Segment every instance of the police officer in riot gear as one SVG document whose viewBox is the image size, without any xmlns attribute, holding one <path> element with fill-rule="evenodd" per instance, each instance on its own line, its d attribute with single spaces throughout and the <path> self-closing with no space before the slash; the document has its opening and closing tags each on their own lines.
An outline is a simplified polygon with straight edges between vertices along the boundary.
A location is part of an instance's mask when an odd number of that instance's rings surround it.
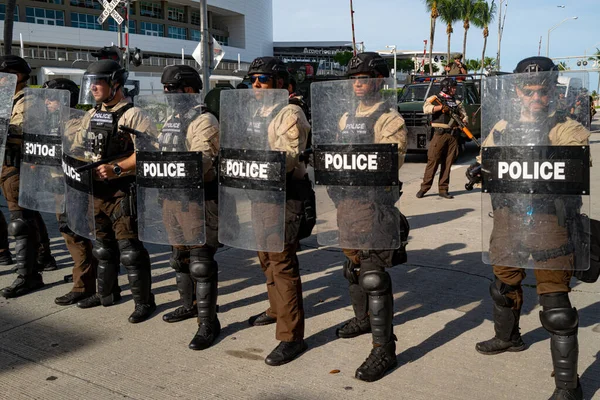
<svg viewBox="0 0 600 400">
<path fill-rule="evenodd" d="M 569 297 L 570 282 L 578 255 L 573 244 L 582 240 L 573 240 L 574 233 L 565 222 L 580 212 L 581 196 L 548 194 L 531 195 L 492 193 L 493 227 L 490 238 L 489 252 L 495 278 L 489 288 L 493 302 L 494 338 L 476 344 L 476 349 L 479 353 L 488 355 L 526 350 L 526 346 L 519 333 L 519 322 L 523 299 L 522 281 L 525 277 L 525 270 L 514 266 L 530 262 L 533 266 L 537 283 L 537 291 L 542 309 L 540 316 L 541 324 L 551 335 L 551 352 L 556 387 L 551 400 L 582 400 L 583 395 L 577 372 L 578 356 L 578 312 L 571 304 Z M 511 99 L 507 118 L 497 123 L 482 145 L 491 149 L 495 146 L 522 146 L 533 149 L 537 146 L 559 146 L 563 149 L 573 146 L 583 148 L 588 145 L 589 131 L 579 123 L 553 111 L 551 106 L 558 79 L 558 67 L 548 57 L 529 57 L 519 62 L 514 71 L 514 91 L 518 100 L 519 110 L 513 111 Z M 495 109 L 500 108 L 502 104 L 492 104 Z M 502 183 L 510 184 L 507 177 Z M 508 87 L 505 81 L 500 87 Z M 525 231 L 522 235 L 517 229 Z"/>
<path fill-rule="evenodd" d="M 464 122 L 468 122 L 466 111 L 462 103 L 455 98 L 457 83 L 454 79 L 445 78 L 440 82 L 441 92 L 428 98 L 424 103 L 423 108 L 424 114 L 432 114 L 432 126 L 434 133 L 428 151 L 428 159 L 421 188 L 416 195 L 417 198 L 422 198 L 432 186 L 438 166 L 440 166 L 440 172 L 438 186 L 438 192 L 439 196 L 450 200 L 454 197 L 448 193 L 451 167 L 458 155 L 459 145 L 458 138 L 461 130 L 456 127 L 451 115 L 454 112 L 458 113 Z"/>
<path fill-rule="evenodd" d="M 265 117 L 270 119 L 268 143 L 272 150 L 285 150 L 286 175 L 285 238 L 282 252 L 259 251 L 258 255 L 262 269 L 267 280 L 267 289 L 270 305 L 267 310 L 249 319 L 249 325 L 256 326 L 276 323 L 276 338 L 281 343 L 264 359 L 268 365 L 277 366 L 289 362 L 306 350 L 307 346 L 304 340 L 304 314 L 299 263 L 296 253 L 299 245 L 298 234 L 306 181 L 306 171 L 305 164 L 299 161 L 299 155 L 305 148 L 310 126 L 301 108 L 293 104 L 287 104 L 282 109 L 278 107 Z M 274 57 L 259 57 L 252 62 L 248 72 L 253 90 L 287 89 L 289 75 L 283 63 Z M 267 213 L 259 216 L 261 204 L 257 204 L 253 213 L 253 218 L 265 218 L 261 223 L 269 224 Z M 268 241 L 269 232 L 264 232 L 262 240 Z M 258 121 L 265 110 L 259 110 L 260 116 L 254 116 Z"/>
<path fill-rule="evenodd" d="M 72 272 L 73 286 L 70 292 L 55 299 L 56 304 L 65 306 L 77 303 L 79 301 L 94 295 L 96 292 L 96 275 L 97 261 L 92 252 L 92 241 L 75 233 L 68 227 L 66 213 L 57 214 L 58 226 L 67 248 L 73 260 L 74 264 Z M 80 91 L 76 83 L 66 78 L 56 78 L 43 83 L 42 88 L 52 89 L 67 90 L 70 92 L 70 107 L 73 108 L 77 105 L 79 99 Z M 66 135 L 75 135 L 78 125 L 69 122 L 65 128 Z"/>
<path fill-rule="evenodd" d="M 13 55 L 0 56 L 0 72 L 12 73 L 17 75 L 18 79 L 13 100 L 13 108 L 10 124 L 4 163 L 0 180 L 2 190 L 8 204 L 11 221 L 8 226 L 8 233 L 16 238 L 16 271 L 18 276 L 14 283 L 0 292 L 2 296 L 9 298 L 21 296 L 44 285 L 42 278 L 38 271 L 56 269 L 56 263 L 50 252 L 49 240 L 47 230 L 40 213 L 20 207 L 18 203 L 19 193 L 19 171 L 21 154 L 24 101 L 24 93 L 31 70 L 27 62 L 20 57 Z"/>
<path fill-rule="evenodd" d="M 173 237 L 194 236 L 193 232 L 201 231 L 201 226 L 195 225 L 204 222 L 206 235 L 204 245 L 172 245 L 171 267 L 176 271 L 176 283 L 183 304 L 173 311 L 164 315 L 163 320 L 167 322 L 176 322 L 198 316 L 199 329 L 189 345 L 192 350 L 202 350 L 210 347 L 220 333 L 220 323 L 217 317 L 218 264 L 213 258 L 219 246 L 218 235 L 217 171 L 215 163 L 219 148 L 219 124 L 217 118 L 200 104 L 193 104 L 195 97 L 187 98 L 183 93 L 196 94 L 201 92 L 203 86 L 198 71 L 184 64 L 165 67 L 161 79 L 168 103 L 171 96 L 175 115 L 170 116 L 159 137 L 159 147 L 164 151 L 192 152 L 201 150 L 203 157 L 204 213 L 193 217 L 194 221 L 183 222 L 177 215 L 190 219 L 194 206 L 192 198 L 183 205 L 180 198 L 169 199 L 167 194 L 163 205 L 163 217 L 166 228 Z"/>
<path fill-rule="evenodd" d="M 150 135 L 156 135 L 155 127 L 151 126 L 149 120 L 124 97 L 123 86 L 127 80 L 128 72 L 116 62 L 111 60 L 100 60 L 90 65 L 84 75 L 82 88 L 89 89 L 97 105 L 86 114 L 90 122 L 84 123 L 84 130 L 78 134 L 74 145 L 82 149 L 84 158 L 88 161 L 110 160 L 94 169 L 93 196 L 96 227 L 96 241 L 93 251 L 94 256 L 98 259 L 97 294 L 77 303 L 79 308 L 88 308 L 102 305 L 108 307 L 121 299 L 118 282 L 119 264 L 124 264 L 135 304 L 135 309 L 128 321 L 135 324 L 144 321 L 152 315 L 156 308 L 154 296 L 151 292 L 151 266 L 148 252 L 138 238 L 135 205 L 136 201 L 135 194 L 132 190 L 135 180 L 136 157 L 134 150 L 134 141 L 130 134 L 120 131 L 119 126 L 125 126 Z"/>
<path fill-rule="evenodd" d="M 344 276 L 349 282 L 350 299 L 356 315 L 337 330 L 336 335 L 340 338 L 351 338 L 371 332 L 373 337 L 373 347 L 369 356 L 356 372 L 356 378 L 366 381 L 374 381 L 383 377 L 385 373 L 397 365 L 395 349 L 396 338 L 393 332 L 393 295 L 391 278 L 385 268 L 395 265 L 395 255 L 399 250 L 393 250 L 393 245 L 387 247 L 387 243 L 371 243 L 372 247 L 379 245 L 390 250 L 362 249 L 363 250 L 342 248 L 347 259 L 343 269 Z M 359 103 L 355 113 L 345 113 L 339 123 L 340 137 L 364 137 L 363 130 L 367 135 L 375 137 L 363 138 L 363 143 L 393 143 L 398 145 L 398 169 L 402 166 L 406 152 L 407 143 L 405 122 L 398 112 L 378 96 L 384 79 L 389 77 L 389 69 L 385 61 L 379 54 L 367 52 L 358 54 L 349 61 L 348 77 L 353 81 L 352 89 Z M 360 224 L 370 220 L 370 230 L 383 229 L 372 225 L 377 219 L 372 210 L 378 210 L 383 216 L 380 224 L 390 220 L 399 222 L 400 213 L 394 206 L 400 194 L 381 188 L 374 188 L 374 193 L 379 193 L 376 199 L 369 199 L 367 194 L 347 198 L 337 206 L 338 216 L 337 221 L 340 228 L 340 244 L 361 241 L 352 239 L 351 236 L 362 236 L 355 231 L 362 231 L 365 227 L 353 230 L 353 226 L 345 226 L 345 224 Z M 393 234 L 381 235 L 381 239 L 397 235 Z"/>
</svg>

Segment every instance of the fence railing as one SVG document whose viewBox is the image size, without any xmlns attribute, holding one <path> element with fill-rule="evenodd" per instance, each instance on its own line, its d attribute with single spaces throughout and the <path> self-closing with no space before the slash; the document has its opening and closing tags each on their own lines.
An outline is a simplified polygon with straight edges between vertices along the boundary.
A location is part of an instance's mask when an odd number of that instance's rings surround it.
<svg viewBox="0 0 600 400">
<path fill-rule="evenodd" d="M 40 47 L 26 47 L 24 50 L 24 58 L 29 59 L 70 62 L 74 65 L 77 61 L 90 62 L 96 61 L 96 57 L 93 56 L 90 51 L 72 51 Z M 170 65 L 182 64 L 182 58 L 172 57 L 151 56 L 147 59 L 142 60 L 142 65 L 147 66 L 164 67 Z M 221 62 L 218 67 L 219 70 L 236 71 L 236 70 L 245 71 L 249 69 L 249 63 L 241 63 L 238 69 L 238 62 Z M 184 59 L 184 64 L 199 69 L 200 65 L 193 59 Z M 20 48 L 16 46 L 12 46 L 12 54 L 20 55 Z M 0 47 L 0 55 L 4 55 L 4 49 Z"/>
</svg>

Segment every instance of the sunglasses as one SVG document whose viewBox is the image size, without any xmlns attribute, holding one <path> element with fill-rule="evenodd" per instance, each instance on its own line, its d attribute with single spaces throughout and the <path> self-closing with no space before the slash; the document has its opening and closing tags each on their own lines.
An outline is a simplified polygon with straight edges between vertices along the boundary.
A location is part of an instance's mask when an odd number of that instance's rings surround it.
<svg viewBox="0 0 600 400">
<path fill-rule="evenodd" d="M 252 75 L 254 76 L 250 76 L 250 80 L 253 85 L 257 79 L 260 83 L 264 84 L 268 83 L 271 79 L 272 77 L 268 75 Z"/>
<path fill-rule="evenodd" d="M 180 85 L 174 84 L 166 84 L 168 85 L 164 85 L 164 91 L 167 92 L 177 92 L 182 89 Z"/>
<path fill-rule="evenodd" d="M 551 88 L 545 87 L 538 89 L 530 89 L 526 88 L 522 87 L 524 88 L 520 88 L 524 96 L 528 97 L 532 97 L 536 92 L 540 97 L 544 96 L 548 96 L 551 92 Z"/>
</svg>

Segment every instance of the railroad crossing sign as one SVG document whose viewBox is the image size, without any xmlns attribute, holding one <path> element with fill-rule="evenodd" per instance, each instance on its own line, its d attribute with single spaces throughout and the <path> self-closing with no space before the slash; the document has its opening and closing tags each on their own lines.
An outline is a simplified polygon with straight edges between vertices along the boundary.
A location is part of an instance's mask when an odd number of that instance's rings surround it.
<svg viewBox="0 0 600 400">
<path fill-rule="evenodd" d="M 123 0 L 114 0 L 110 1 L 104 0 L 98 0 L 103 5 L 104 9 L 102 13 L 98 18 L 98 23 L 100 24 L 104 23 L 109 16 L 110 16 L 115 20 L 118 25 L 121 25 L 124 20 L 122 16 L 115 10 Z"/>
</svg>

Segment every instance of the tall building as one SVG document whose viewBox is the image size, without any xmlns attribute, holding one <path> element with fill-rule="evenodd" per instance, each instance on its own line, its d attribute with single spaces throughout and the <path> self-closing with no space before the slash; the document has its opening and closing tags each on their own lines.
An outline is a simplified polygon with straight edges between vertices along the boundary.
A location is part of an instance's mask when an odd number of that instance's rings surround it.
<svg viewBox="0 0 600 400">
<path fill-rule="evenodd" d="M 102 25 L 97 22 L 103 10 L 102 2 L 109 0 L 18 0 L 14 16 L 13 43 L 12 54 L 20 54 L 20 37 L 22 37 L 25 57 L 34 70 L 31 84 L 41 84 L 40 80 L 52 77 L 64 76 L 74 78 L 91 62 L 97 59 L 90 54 L 105 46 L 119 43 L 118 25 L 110 16 Z M 141 49 L 144 54 L 149 56 L 140 67 L 129 66 L 136 78 L 159 76 L 164 66 L 181 63 L 183 54 L 185 64 L 199 68 L 191 56 L 200 39 L 200 12 L 198 0 L 138 0 L 130 2 L 129 29 L 129 46 Z M 209 32 L 222 47 L 225 54 L 215 73 L 224 75 L 239 74 L 238 70 L 247 70 L 249 64 L 254 58 L 273 54 L 273 21 L 272 0 L 208 0 L 208 22 Z M 6 0 L 0 0 L 0 30 L 3 29 L 6 10 Z M 122 25 L 122 47 L 125 42 L 125 21 Z M 118 10 L 125 17 L 123 0 Z"/>
</svg>

